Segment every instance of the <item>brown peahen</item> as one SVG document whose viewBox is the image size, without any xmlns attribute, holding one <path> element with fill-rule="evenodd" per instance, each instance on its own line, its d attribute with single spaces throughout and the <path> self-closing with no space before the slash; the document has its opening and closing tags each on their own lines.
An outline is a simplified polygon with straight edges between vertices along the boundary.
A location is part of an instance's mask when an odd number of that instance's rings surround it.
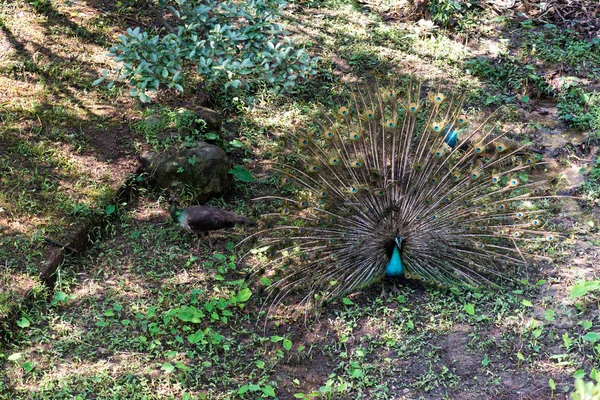
<svg viewBox="0 0 600 400">
<path fill-rule="evenodd" d="M 293 291 L 304 289 L 303 303 L 321 303 L 366 287 L 386 277 L 410 279 L 443 287 L 500 287 L 533 269 L 539 262 L 551 261 L 543 253 L 547 243 L 564 236 L 547 228 L 552 213 L 557 211 L 556 186 L 559 178 L 544 174 L 540 155 L 529 153 L 528 147 L 511 140 L 487 121 L 472 127 L 462 110 L 463 98 L 454 99 L 432 90 L 424 97 L 422 84 L 411 84 L 402 98 L 394 87 L 352 90 L 352 102 L 315 119 L 314 127 L 290 135 L 286 140 L 288 161 L 296 155 L 296 161 L 275 164 L 273 170 L 280 176 L 282 196 L 266 196 L 259 199 L 281 206 L 281 213 L 265 215 L 265 221 L 254 236 L 258 241 L 255 251 L 266 253 L 268 261 L 263 260 L 257 270 L 265 273 L 274 304 Z"/>
<path fill-rule="evenodd" d="M 196 252 L 199 251 L 201 241 L 203 237 L 208 237 L 209 246 L 212 250 L 212 244 L 209 232 L 232 227 L 239 224 L 247 224 L 251 225 L 255 224 L 253 221 L 229 211 L 214 207 L 196 205 L 181 209 L 177 207 L 177 202 L 175 197 L 171 197 L 169 201 L 170 205 L 170 214 L 173 220 L 179 224 L 185 231 L 195 234 L 199 236 Z"/>
</svg>

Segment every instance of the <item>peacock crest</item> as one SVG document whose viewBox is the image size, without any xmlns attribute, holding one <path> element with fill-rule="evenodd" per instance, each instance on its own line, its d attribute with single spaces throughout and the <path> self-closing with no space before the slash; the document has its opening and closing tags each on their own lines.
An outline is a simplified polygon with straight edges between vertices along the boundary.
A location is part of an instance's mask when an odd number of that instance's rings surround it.
<svg viewBox="0 0 600 400">
<path fill-rule="evenodd" d="M 442 287 L 462 286 L 470 288 L 502 286 L 550 258 L 543 254 L 547 244 L 563 235 L 552 232 L 548 225 L 551 215 L 559 209 L 555 191 L 559 178 L 542 176 L 536 173 L 545 164 L 541 157 L 510 138 L 487 120 L 479 124 L 472 124 L 463 109 L 463 99 L 445 95 L 435 90 L 425 91 L 421 84 L 410 84 L 403 94 L 396 87 L 353 88 L 351 101 L 316 118 L 314 127 L 291 134 L 284 141 L 288 151 L 285 163 L 275 163 L 272 168 L 278 179 L 281 196 L 266 196 L 254 200 L 267 201 L 280 208 L 279 212 L 264 215 L 259 230 L 247 240 L 256 239 L 255 253 L 265 256 L 258 270 L 266 272 L 266 281 L 276 304 L 291 291 L 305 290 L 304 303 L 328 301 L 368 286 L 386 277 L 410 279 Z"/>
</svg>

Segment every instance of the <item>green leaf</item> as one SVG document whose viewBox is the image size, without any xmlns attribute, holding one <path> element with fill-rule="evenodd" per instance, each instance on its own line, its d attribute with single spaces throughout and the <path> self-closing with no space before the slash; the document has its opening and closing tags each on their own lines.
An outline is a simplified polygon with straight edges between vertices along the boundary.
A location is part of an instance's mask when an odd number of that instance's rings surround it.
<svg viewBox="0 0 600 400">
<path fill-rule="evenodd" d="M 484 357 L 484 359 L 482 360 L 482 364 L 485 368 L 486 367 L 488 366 L 490 361 L 487 355 L 487 353 Z"/>
<path fill-rule="evenodd" d="M 556 390 L 556 385 L 553 379 L 551 377 L 549 380 L 549 385 L 552 391 Z"/>
<path fill-rule="evenodd" d="M 176 357 L 178 354 L 178 352 L 173 350 L 166 352 L 166 357 L 171 358 Z"/>
<path fill-rule="evenodd" d="M 145 317 L 148 319 L 152 318 L 155 315 L 156 311 L 156 307 L 154 306 L 152 306 L 148 308 L 147 312 Z"/>
<path fill-rule="evenodd" d="M 199 342 L 203 339 L 204 339 L 205 334 L 204 333 L 202 330 L 199 330 L 195 333 L 187 336 L 188 341 L 192 344 L 195 344 Z"/>
<path fill-rule="evenodd" d="M 19 320 L 17 321 L 17 325 L 22 328 L 26 328 L 30 326 L 30 321 L 26 318 L 24 316 Z"/>
<path fill-rule="evenodd" d="M 22 366 L 25 372 L 28 373 L 32 371 L 34 367 L 32 362 L 28 361 L 24 363 L 23 362 Z"/>
<path fill-rule="evenodd" d="M 268 385 L 264 387 L 263 386 L 262 391 L 266 396 L 271 397 L 276 397 L 274 388 Z"/>
<path fill-rule="evenodd" d="M 292 347 L 292 341 L 288 339 L 285 339 L 283 342 L 283 346 L 286 351 L 289 351 Z"/>
<path fill-rule="evenodd" d="M 352 305 L 354 304 L 351 300 L 347 298 L 343 298 L 342 300 L 343 304 L 348 305 Z"/>
<path fill-rule="evenodd" d="M 101 77 L 92 82 L 92 86 L 96 86 L 103 82 L 105 79 L 105 77 Z"/>
<path fill-rule="evenodd" d="M 521 303 L 523 303 L 521 304 L 527 307 L 533 307 L 533 305 L 529 300 L 523 299 Z"/>
<path fill-rule="evenodd" d="M 114 213 L 116 209 L 115 205 L 111 205 L 113 204 L 106 206 L 105 209 L 106 215 L 110 215 Z"/>
<path fill-rule="evenodd" d="M 600 340 L 600 334 L 599 334 L 595 332 L 587 332 L 585 336 L 583 336 L 583 339 L 593 344 L 597 341 Z"/>
<path fill-rule="evenodd" d="M 544 314 L 544 318 L 548 321 L 554 321 L 555 319 L 555 312 L 551 309 L 547 309 Z"/>
<path fill-rule="evenodd" d="M 250 289 L 248 288 L 244 288 L 246 289 L 242 289 L 236 296 L 236 300 L 238 303 L 242 303 L 245 302 L 251 297 L 252 293 Z"/>
<path fill-rule="evenodd" d="M 261 369 L 264 369 L 265 365 L 264 361 L 260 360 L 257 360 L 256 362 L 256 366 Z"/>
<path fill-rule="evenodd" d="M 54 294 L 52 302 L 52 305 L 56 305 L 59 302 L 64 302 L 68 301 L 69 298 L 64 292 L 60 291 Z"/>
<path fill-rule="evenodd" d="M 525 359 L 522 353 L 521 352 L 517 352 L 517 358 L 522 361 L 526 360 Z"/>
<path fill-rule="evenodd" d="M 587 320 L 584 321 L 579 323 L 579 324 L 583 326 L 584 330 L 586 330 L 590 329 L 593 325 L 591 321 Z"/>
<path fill-rule="evenodd" d="M 251 173 L 243 168 L 241 165 L 237 165 L 228 171 L 228 172 L 233 175 L 236 180 L 247 183 L 253 182 L 254 179 Z"/>
<path fill-rule="evenodd" d="M 581 369 L 574 372 L 573 377 L 577 379 L 581 379 L 585 377 L 586 375 L 585 371 Z"/>
<path fill-rule="evenodd" d="M 355 378 L 361 378 L 365 375 L 364 374 L 362 370 L 362 369 L 357 368 L 352 371 L 351 376 Z"/>
<path fill-rule="evenodd" d="M 320 392 L 325 394 L 327 393 L 331 393 L 332 391 L 331 386 L 329 385 L 324 385 L 326 386 L 321 386 L 319 389 Z"/>
<path fill-rule="evenodd" d="M 524 95 L 523 94 L 520 98 L 522 102 L 526 103 L 529 102 L 530 98 L 528 96 Z"/>
<path fill-rule="evenodd" d="M 574 286 L 570 294 L 570 299 L 574 299 L 585 295 L 588 291 L 588 287 L 586 282 L 582 282 Z"/>
<path fill-rule="evenodd" d="M 467 303 L 469 304 L 465 304 L 464 307 L 465 312 L 470 315 L 474 315 L 475 313 L 475 309 L 473 304 Z"/>
<path fill-rule="evenodd" d="M 571 340 L 567 332 L 565 332 L 562 336 L 563 341 L 565 348 L 569 348 L 571 344 Z"/>
<path fill-rule="evenodd" d="M 257 391 L 261 389 L 259 385 L 253 384 L 249 384 L 249 389 L 252 391 Z"/>
<path fill-rule="evenodd" d="M 246 146 L 244 143 L 237 139 L 235 139 L 229 142 L 229 143 L 232 147 L 237 148 L 245 148 Z"/>
<path fill-rule="evenodd" d="M 165 373 L 169 374 L 173 372 L 175 370 L 175 366 L 168 362 L 164 362 L 161 368 L 161 370 L 165 371 Z"/>
<path fill-rule="evenodd" d="M 270 286 L 272 283 L 270 279 L 266 277 L 262 277 L 260 280 L 261 283 L 266 286 Z"/>
</svg>

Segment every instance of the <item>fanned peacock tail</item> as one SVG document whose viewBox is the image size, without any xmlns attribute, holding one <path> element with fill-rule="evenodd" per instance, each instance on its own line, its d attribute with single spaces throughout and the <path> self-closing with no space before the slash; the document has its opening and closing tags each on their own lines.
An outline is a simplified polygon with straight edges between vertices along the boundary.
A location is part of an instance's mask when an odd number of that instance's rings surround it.
<svg viewBox="0 0 600 400">
<path fill-rule="evenodd" d="M 562 236 L 548 230 L 549 215 L 556 210 L 555 179 L 533 179 L 531 172 L 544 162 L 529 153 L 527 146 L 516 144 L 487 121 L 472 127 L 462 110 L 463 98 L 450 98 L 432 90 L 423 98 L 421 84 L 411 84 L 402 99 L 395 88 L 353 89 L 351 103 L 315 119 L 317 128 L 290 135 L 286 143 L 299 160 L 293 165 L 276 163 L 273 169 L 281 178 L 281 191 L 294 196 L 269 196 L 258 199 L 281 204 L 281 213 L 265 215 L 261 229 L 253 236 L 258 239 L 257 248 L 269 257 L 259 268 L 272 274 L 269 280 L 273 303 L 277 303 L 292 291 L 305 290 L 303 302 L 326 301 L 363 288 L 385 277 L 401 277 L 439 286 L 500 287 L 513 280 L 512 275 L 530 271 L 539 261 L 550 260 L 542 254 L 547 242 Z"/>
</svg>

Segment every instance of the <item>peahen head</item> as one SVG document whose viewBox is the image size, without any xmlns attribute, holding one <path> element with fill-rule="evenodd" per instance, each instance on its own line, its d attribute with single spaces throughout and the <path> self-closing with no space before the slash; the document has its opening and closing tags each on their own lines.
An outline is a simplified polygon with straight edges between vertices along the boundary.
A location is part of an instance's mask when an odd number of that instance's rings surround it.
<svg viewBox="0 0 600 400">
<path fill-rule="evenodd" d="M 178 221 L 178 219 L 182 211 L 178 209 L 178 198 L 174 195 L 170 197 L 168 201 L 169 205 L 169 213 L 173 221 Z"/>
<path fill-rule="evenodd" d="M 291 150 L 285 157 L 300 153 L 296 164 L 276 163 L 274 168 L 283 193 L 297 193 L 297 197 L 274 195 L 260 198 L 281 204 L 281 212 L 263 215 L 266 221 L 254 236 L 259 238 L 257 249 L 270 258 L 259 266 L 275 275 L 271 287 L 275 304 L 291 292 L 301 289 L 309 291 L 303 301 L 330 300 L 365 287 L 386 277 L 403 277 L 442 287 L 457 286 L 469 288 L 498 287 L 512 282 L 512 275 L 530 269 L 530 265 L 550 259 L 543 254 L 544 244 L 563 235 L 548 231 L 548 222 L 558 199 L 552 192 L 553 183 L 535 179 L 528 174 L 537 166 L 545 164 L 530 154 L 527 146 L 510 140 L 493 125 L 479 124 L 471 129 L 462 107 L 464 102 L 433 91 L 423 99 L 421 84 L 409 85 L 402 97 L 398 88 L 358 88 L 353 90 L 350 103 L 317 118 L 313 126 L 290 136 L 287 141 Z"/>
</svg>

